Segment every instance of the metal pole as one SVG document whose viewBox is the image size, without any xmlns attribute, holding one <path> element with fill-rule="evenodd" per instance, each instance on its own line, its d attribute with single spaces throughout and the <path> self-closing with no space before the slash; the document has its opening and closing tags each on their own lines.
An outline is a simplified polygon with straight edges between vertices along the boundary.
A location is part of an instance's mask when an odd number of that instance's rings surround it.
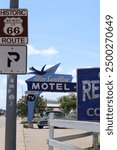
<svg viewBox="0 0 117 150">
<path fill-rule="evenodd" d="M 16 107 L 17 91 L 17 75 L 11 74 L 9 75 L 7 75 L 7 98 L 6 113 L 6 130 L 5 134 L 6 132 L 5 137 L 5 150 L 16 150 Z"/>
<path fill-rule="evenodd" d="M 17 93 L 17 75 L 15 74 L 9 74 L 11 75 L 7 75 L 7 97 L 6 112 L 6 125 L 5 140 L 5 150 L 16 150 L 16 109 Z M 10 8 L 18 8 L 19 0 L 10 0 Z"/>
<path fill-rule="evenodd" d="M 19 0 L 10 0 L 10 8 L 18 8 L 19 6 Z"/>
<path fill-rule="evenodd" d="M 48 150 L 53 150 L 53 146 L 50 146 L 49 143 L 49 139 L 53 139 L 54 137 L 54 127 L 52 126 L 50 126 L 50 120 L 53 119 L 54 119 L 54 115 L 55 114 L 51 113 L 49 115 L 49 133 L 48 146 Z"/>
</svg>

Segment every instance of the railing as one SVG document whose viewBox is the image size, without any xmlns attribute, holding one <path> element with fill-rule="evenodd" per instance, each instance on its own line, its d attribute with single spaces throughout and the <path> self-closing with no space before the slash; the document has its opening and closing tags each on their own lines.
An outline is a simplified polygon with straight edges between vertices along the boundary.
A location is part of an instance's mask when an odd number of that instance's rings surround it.
<svg viewBox="0 0 117 150">
<path fill-rule="evenodd" d="M 53 118 L 53 114 L 50 114 L 49 125 L 49 133 L 48 146 L 48 150 L 53 150 L 53 147 L 56 147 L 63 150 L 86 150 L 86 149 L 78 147 L 64 143 L 64 141 L 71 140 L 84 137 L 88 136 L 93 135 L 93 150 L 98 150 L 98 136 L 100 132 L 100 124 L 95 122 L 76 121 L 70 120 L 55 119 Z M 88 132 L 84 133 L 78 134 L 67 136 L 58 137 L 54 138 L 54 127 L 61 127 L 65 128 L 78 129 L 85 130 Z"/>
</svg>

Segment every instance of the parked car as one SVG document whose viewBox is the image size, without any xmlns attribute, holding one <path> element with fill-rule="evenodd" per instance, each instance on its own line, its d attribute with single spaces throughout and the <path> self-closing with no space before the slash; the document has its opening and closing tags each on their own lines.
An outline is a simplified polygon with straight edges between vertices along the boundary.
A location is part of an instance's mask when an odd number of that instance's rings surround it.
<svg viewBox="0 0 117 150">
<path fill-rule="evenodd" d="M 49 114 L 52 113 L 54 114 L 54 118 L 58 118 L 59 119 L 64 117 L 63 113 L 60 111 L 48 111 L 46 112 L 45 112 L 44 116 L 40 118 L 37 122 L 38 129 L 39 127 L 41 130 L 44 126 L 48 126 L 49 124 L 48 125 Z"/>
</svg>

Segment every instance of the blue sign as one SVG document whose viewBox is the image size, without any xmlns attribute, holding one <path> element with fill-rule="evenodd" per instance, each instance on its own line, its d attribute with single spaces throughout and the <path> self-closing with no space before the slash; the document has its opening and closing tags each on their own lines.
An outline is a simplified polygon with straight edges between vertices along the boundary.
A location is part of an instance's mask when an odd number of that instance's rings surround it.
<svg viewBox="0 0 117 150">
<path fill-rule="evenodd" d="M 77 72 L 77 91 L 78 107 L 78 112 L 77 116 L 78 120 L 92 120 L 99 121 L 100 119 L 100 68 L 87 68 L 83 69 L 78 69 Z"/>
<path fill-rule="evenodd" d="M 30 74 L 34 74 L 34 76 L 26 80 L 27 85 L 28 87 L 28 91 L 38 91 L 40 92 L 34 95 L 34 96 L 29 94 L 28 99 L 28 123 L 31 124 L 32 122 L 33 115 L 35 102 L 37 98 L 43 91 L 58 92 L 75 92 L 76 90 L 76 83 L 69 83 L 71 82 L 73 78 L 72 75 L 56 74 L 55 73 L 60 64 L 61 63 L 56 64 L 56 65 L 49 68 L 45 70 L 45 67 L 46 65 L 43 66 L 41 70 L 37 70 L 36 68 L 32 67 L 29 69 L 32 71 L 28 73 Z"/>
<path fill-rule="evenodd" d="M 45 92 L 43 91 L 48 92 L 76 92 L 76 83 L 64 82 L 27 82 L 29 92 L 30 91 L 38 91 Z"/>
</svg>

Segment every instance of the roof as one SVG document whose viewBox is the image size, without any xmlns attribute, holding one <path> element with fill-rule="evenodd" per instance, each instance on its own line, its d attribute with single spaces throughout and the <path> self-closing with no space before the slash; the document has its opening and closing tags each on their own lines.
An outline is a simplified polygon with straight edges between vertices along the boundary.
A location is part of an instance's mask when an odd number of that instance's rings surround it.
<svg viewBox="0 0 117 150">
<path fill-rule="evenodd" d="M 61 106 L 58 104 L 47 104 L 47 107 L 59 108 Z"/>
</svg>

